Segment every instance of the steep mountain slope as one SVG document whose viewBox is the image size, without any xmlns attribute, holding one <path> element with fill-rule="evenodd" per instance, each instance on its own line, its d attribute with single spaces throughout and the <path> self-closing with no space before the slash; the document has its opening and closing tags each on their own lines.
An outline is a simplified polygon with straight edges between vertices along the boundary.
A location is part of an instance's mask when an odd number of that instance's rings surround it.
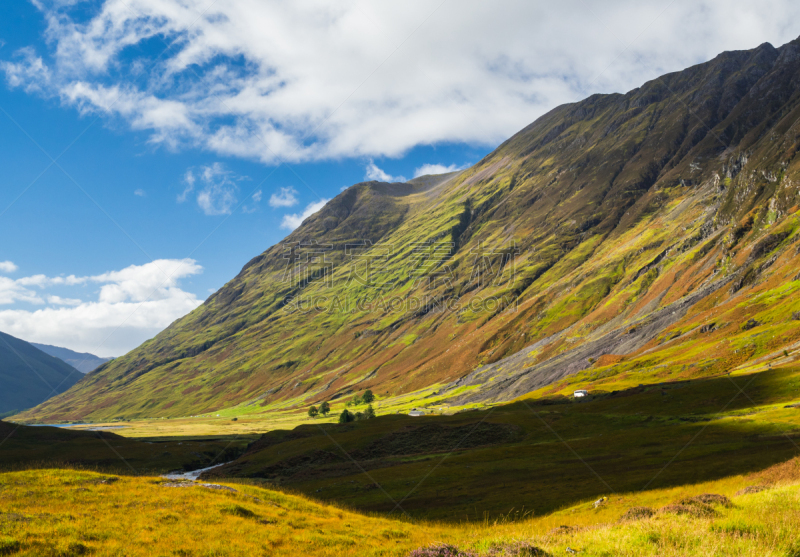
<svg viewBox="0 0 800 557">
<path fill-rule="evenodd" d="M 727 52 L 706 63 L 662 77 L 626 94 L 599 95 L 553 109 L 466 172 L 397 184 L 365 183 L 350 187 L 284 240 L 247 264 L 238 276 L 195 311 L 137 349 L 89 374 L 71 391 L 22 416 L 37 420 L 186 415 L 235 405 L 308 404 L 369 387 L 383 397 L 437 385 L 450 400 L 507 400 L 597 368 L 594 380 L 650 365 L 645 352 L 657 350 L 660 377 L 711 374 L 765 355 L 800 338 L 800 323 L 790 318 L 800 307 L 791 270 L 798 265 L 796 240 L 800 166 L 796 156 L 800 138 L 800 41 L 776 49 L 767 43 L 751 51 Z M 716 306 L 726 307 L 726 322 L 705 323 L 718 337 L 682 334 L 700 327 Z M 767 316 L 755 316 L 778 303 L 781 308 L 768 316 L 778 329 L 759 332 Z M 748 350 L 726 340 L 734 329 Z M 715 359 L 711 364 L 691 367 L 704 354 Z M 756 324 L 745 332 L 740 328 L 752 318 Z"/>
<path fill-rule="evenodd" d="M 103 358 L 87 353 L 79 353 L 65 348 L 48 345 L 33 343 L 30 344 L 49 355 L 60 359 L 84 374 L 94 370 L 101 365 L 111 360 L 111 358 Z"/>
<path fill-rule="evenodd" d="M 21 410 L 34 407 L 51 397 L 66 391 L 76 383 L 82 374 L 64 362 L 43 352 L 26 342 L 0 332 L 0 414 L 7 414 L 15 410 Z"/>
</svg>

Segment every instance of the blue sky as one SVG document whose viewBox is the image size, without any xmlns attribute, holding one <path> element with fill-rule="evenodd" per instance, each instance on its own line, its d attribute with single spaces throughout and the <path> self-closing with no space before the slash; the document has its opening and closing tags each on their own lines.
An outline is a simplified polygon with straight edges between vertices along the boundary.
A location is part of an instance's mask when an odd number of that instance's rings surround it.
<svg viewBox="0 0 800 557">
<path fill-rule="evenodd" d="M 367 179 L 409 179 L 425 168 L 434 172 L 474 164 L 503 140 L 554 106 L 597 92 L 626 91 L 655 76 L 705 60 L 725 49 L 750 48 L 768 40 L 778 45 L 797 37 L 795 5 L 775 0 L 771 10 L 756 11 L 743 2 L 676 3 L 665 11 L 662 3 L 611 2 L 586 10 L 579 1 L 556 8 L 545 3 L 508 1 L 490 9 L 486 3 L 468 2 L 459 7 L 415 1 L 392 7 L 379 2 L 316 2 L 309 8 L 260 2 L 147 0 L 35 0 L 4 3 L 0 9 L 0 249 L 0 330 L 27 339 L 115 357 L 129 350 L 196 306 L 233 276 L 250 259 L 281 240 L 309 209 L 339 194 L 342 188 Z"/>
</svg>

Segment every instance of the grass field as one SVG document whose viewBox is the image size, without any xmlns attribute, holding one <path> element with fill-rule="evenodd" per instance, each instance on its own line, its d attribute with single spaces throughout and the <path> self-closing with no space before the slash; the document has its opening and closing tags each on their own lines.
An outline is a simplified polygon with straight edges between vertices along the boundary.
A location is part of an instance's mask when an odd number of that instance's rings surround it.
<svg viewBox="0 0 800 557">
<path fill-rule="evenodd" d="M 86 466 L 98 470 L 128 474 L 158 474 L 176 470 L 193 470 L 228 461 L 239 455 L 254 438 L 243 435 L 207 437 L 202 439 L 190 439 L 170 437 L 161 437 L 149 439 L 133 439 L 124 437 L 108 431 L 76 431 L 50 427 L 35 427 L 21 426 L 0 421 L 0 470 L 26 469 L 32 466 L 44 467 L 63 466 Z"/>
<path fill-rule="evenodd" d="M 588 402 L 576 403 L 564 397 L 528 400 L 478 411 L 418 418 L 395 415 L 344 425 L 316 423 L 292 430 L 267 433 L 235 462 L 206 473 L 210 479 L 246 478 L 292 489 L 321 499 L 372 512 L 406 512 L 416 517 L 456 522 L 481 520 L 484 512 L 495 518 L 516 507 L 544 514 L 581 500 L 642 489 L 677 486 L 721 478 L 763 468 L 799 455 L 800 409 L 791 406 L 797 402 L 800 368 L 777 368 L 755 373 L 642 386 L 600 395 Z"/>
<path fill-rule="evenodd" d="M 800 409 L 791 406 L 800 400 L 800 367 L 778 367 L 711 378 L 666 382 L 597 393 L 590 402 L 576 403 L 560 395 L 468 411 L 414 418 L 388 411 L 420 404 L 421 400 L 378 401 L 379 418 L 345 425 L 332 424 L 344 403 L 335 404 L 331 417 L 314 419 L 286 410 L 256 415 L 241 415 L 235 421 L 228 415 L 132 422 L 115 434 L 25 427 L 0 448 L 0 464 L 6 468 L 33 463 L 80 464 L 104 471 L 143 474 L 204 467 L 233 460 L 253 442 L 246 454 L 228 465 L 208 473 L 213 482 L 242 478 L 370 512 L 407 512 L 411 517 L 459 522 L 506 515 L 512 507 L 543 514 L 583 500 L 624 492 L 685 485 L 759 470 L 800 454 Z M 45 434 L 59 436 L 52 442 Z"/>
<path fill-rule="evenodd" d="M 800 551 L 800 461 L 793 460 L 765 471 L 668 489 L 612 495 L 597 507 L 587 500 L 541 517 L 512 512 L 496 521 L 456 524 L 383 517 L 361 513 L 241 482 L 225 482 L 227 489 L 211 486 L 170 487 L 170 482 L 156 477 L 116 476 L 80 470 L 35 470 L 0 473 L 0 554 L 50 556 L 74 555 L 321 556 L 404 556 L 419 548 L 445 543 L 458 548 L 462 555 L 566 555 L 568 547 L 586 556 L 686 556 L 735 555 L 789 557 Z M 696 498 L 708 493 L 724 497 L 704 498 Z M 547 553 L 533 553 L 533 546 Z"/>
</svg>

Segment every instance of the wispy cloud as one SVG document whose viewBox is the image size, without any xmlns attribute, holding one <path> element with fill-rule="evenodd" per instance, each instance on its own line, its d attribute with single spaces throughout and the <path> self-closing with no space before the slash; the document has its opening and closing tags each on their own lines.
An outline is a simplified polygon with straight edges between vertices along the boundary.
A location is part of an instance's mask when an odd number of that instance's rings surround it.
<svg viewBox="0 0 800 557">
<path fill-rule="evenodd" d="M 405 182 L 406 178 L 402 176 L 393 176 L 387 173 L 376 165 L 371 159 L 365 168 L 365 179 L 370 180 L 374 180 L 384 182 Z"/>
<path fill-rule="evenodd" d="M 275 208 L 279 208 L 292 207 L 298 204 L 297 191 L 292 187 L 282 187 L 279 192 L 272 194 L 269 200 L 270 207 Z"/>
<path fill-rule="evenodd" d="M 257 211 L 260 203 L 263 197 L 263 191 L 259 189 L 259 190 L 254 193 L 250 196 L 249 203 L 243 204 L 242 209 L 243 213 L 253 213 Z"/>
<path fill-rule="evenodd" d="M 185 202 L 190 196 L 194 195 L 198 205 L 204 214 L 211 216 L 224 215 L 230 214 L 238 201 L 237 196 L 239 189 L 238 182 L 250 178 L 240 176 L 229 170 L 224 164 L 216 162 L 211 165 L 188 169 L 184 175 L 185 188 L 177 199 L 179 203 Z"/>
<path fill-rule="evenodd" d="M 308 205 L 302 213 L 284 215 L 281 225 L 281 229 L 293 230 L 299 227 L 307 218 L 316 213 L 325 206 L 329 199 L 322 199 Z"/>
<path fill-rule="evenodd" d="M 140 197 L 144 197 L 146 196 L 146 192 L 142 189 L 137 189 L 134 191 L 134 195 Z"/>
<path fill-rule="evenodd" d="M 460 166 L 453 164 L 447 166 L 440 164 L 425 164 L 415 169 L 414 178 L 427 175 L 436 175 L 449 173 L 465 169 L 470 165 L 464 165 Z"/>
</svg>

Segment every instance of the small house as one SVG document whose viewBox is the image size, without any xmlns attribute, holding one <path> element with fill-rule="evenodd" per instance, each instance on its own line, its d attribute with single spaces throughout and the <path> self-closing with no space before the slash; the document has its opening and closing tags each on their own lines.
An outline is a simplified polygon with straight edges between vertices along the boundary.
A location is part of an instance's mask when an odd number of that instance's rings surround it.
<svg viewBox="0 0 800 557">
<path fill-rule="evenodd" d="M 421 410 L 416 409 L 412 409 L 409 413 L 409 416 L 415 417 L 424 416 L 425 412 Z"/>
<path fill-rule="evenodd" d="M 581 398 L 588 397 L 590 393 L 586 390 L 575 390 L 573 394 L 574 398 Z"/>
</svg>

